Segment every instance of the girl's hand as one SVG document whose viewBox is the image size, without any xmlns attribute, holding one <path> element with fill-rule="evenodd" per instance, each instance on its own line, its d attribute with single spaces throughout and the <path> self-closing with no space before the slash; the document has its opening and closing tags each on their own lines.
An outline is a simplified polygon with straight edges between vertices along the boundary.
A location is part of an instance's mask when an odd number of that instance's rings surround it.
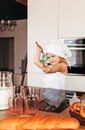
<svg viewBox="0 0 85 130">
<path fill-rule="evenodd" d="M 40 50 L 43 54 L 43 49 L 39 44 L 37 41 L 35 42 L 37 46 Z"/>
<path fill-rule="evenodd" d="M 51 71 L 52 66 L 50 66 L 46 64 L 42 66 L 44 67 L 42 69 L 44 73 L 50 73 Z"/>
</svg>

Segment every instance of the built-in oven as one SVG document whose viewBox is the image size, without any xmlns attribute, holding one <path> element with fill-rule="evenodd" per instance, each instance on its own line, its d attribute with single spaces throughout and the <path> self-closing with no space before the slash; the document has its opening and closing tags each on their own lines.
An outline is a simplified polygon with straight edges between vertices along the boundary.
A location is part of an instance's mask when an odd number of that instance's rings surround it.
<svg viewBox="0 0 85 130">
<path fill-rule="evenodd" d="M 72 56 L 73 57 L 69 58 L 70 66 L 68 66 L 68 75 L 77 76 L 85 76 L 85 38 L 64 38 L 63 40 L 64 42 L 68 47 L 71 51 L 72 52 Z M 68 100 L 73 97 L 74 91 L 67 91 L 66 94 Z M 84 92 L 81 92 L 77 91 L 76 93 L 79 98 L 83 93 Z"/>
<path fill-rule="evenodd" d="M 64 42 L 64 43 L 68 46 L 72 53 L 72 57 L 69 59 L 70 65 L 70 67 L 68 67 L 68 73 L 74 75 L 72 74 L 76 75 L 74 74 L 81 75 L 85 75 L 85 38 L 72 38 L 66 39 L 65 37 Z"/>
</svg>

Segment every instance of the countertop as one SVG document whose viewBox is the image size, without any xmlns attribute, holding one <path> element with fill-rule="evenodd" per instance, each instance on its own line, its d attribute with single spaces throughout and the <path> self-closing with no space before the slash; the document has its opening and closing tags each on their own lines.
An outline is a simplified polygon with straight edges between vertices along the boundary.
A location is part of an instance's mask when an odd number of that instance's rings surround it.
<svg viewBox="0 0 85 130">
<path fill-rule="evenodd" d="M 40 115 L 56 115 L 64 117 L 67 116 L 69 117 L 70 116 L 69 112 L 69 108 L 70 107 L 66 108 L 63 112 L 59 113 L 50 112 L 40 111 L 39 112 Z M 10 115 L 8 110 L 2 110 L 4 111 L 0 111 L 0 120 L 10 117 L 14 117 L 11 115 Z M 80 126 L 79 130 L 84 130 L 85 128 L 85 126 Z M 85 93 L 81 98 L 81 99 L 85 98 Z"/>
</svg>

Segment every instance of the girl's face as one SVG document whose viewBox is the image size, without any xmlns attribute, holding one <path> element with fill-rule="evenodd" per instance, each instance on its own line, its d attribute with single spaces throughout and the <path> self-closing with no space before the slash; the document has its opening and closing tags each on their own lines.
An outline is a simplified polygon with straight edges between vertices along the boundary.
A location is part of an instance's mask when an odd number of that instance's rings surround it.
<svg viewBox="0 0 85 130">
<path fill-rule="evenodd" d="M 59 63 L 60 61 L 60 57 L 51 53 L 47 53 L 46 55 L 48 63 L 52 64 L 50 65 L 55 65 Z"/>
</svg>

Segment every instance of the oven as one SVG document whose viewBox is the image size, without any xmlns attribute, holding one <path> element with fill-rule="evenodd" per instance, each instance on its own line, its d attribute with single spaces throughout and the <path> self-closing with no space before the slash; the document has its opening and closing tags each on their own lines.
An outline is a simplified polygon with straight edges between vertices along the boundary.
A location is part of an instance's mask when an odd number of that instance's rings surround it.
<svg viewBox="0 0 85 130">
<path fill-rule="evenodd" d="M 77 79 L 78 76 L 81 77 L 85 76 L 85 38 L 64 38 L 63 40 L 64 42 L 68 47 L 72 53 L 72 57 L 70 59 L 69 57 L 70 66 L 68 68 L 68 76 L 69 74 L 71 78 L 71 76 L 76 76 Z M 79 98 L 83 93 L 84 92 L 72 91 L 66 91 L 66 96 L 68 100 L 72 98 L 74 93 L 75 92 Z M 76 85 L 75 82 L 74 85 Z M 72 87 L 71 85 L 70 87 Z M 76 87 L 77 89 L 77 86 Z"/>
<path fill-rule="evenodd" d="M 72 53 L 72 57 L 69 59 L 70 65 L 70 67 L 68 67 L 68 74 L 72 75 L 70 74 L 75 75 L 85 75 L 85 38 L 70 38 L 68 39 L 63 39 L 65 44 L 68 46 Z"/>
</svg>

